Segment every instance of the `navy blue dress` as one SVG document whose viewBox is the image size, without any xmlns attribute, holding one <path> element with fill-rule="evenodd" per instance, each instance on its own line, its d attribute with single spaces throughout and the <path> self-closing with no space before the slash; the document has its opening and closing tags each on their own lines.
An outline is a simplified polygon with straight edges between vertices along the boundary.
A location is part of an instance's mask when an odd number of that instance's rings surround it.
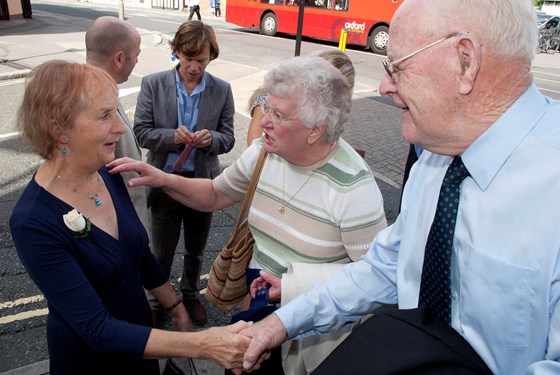
<svg viewBox="0 0 560 375">
<path fill-rule="evenodd" d="M 39 186 L 33 178 L 21 196 L 13 211 L 10 221 L 12 236 L 20 258 L 29 275 L 48 300 L 47 337 L 52 374 L 159 374 L 158 360 L 143 360 L 142 357 L 152 326 L 150 308 L 143 288 L 150 289 L 160 286 L 166 282 L 167 278 L 150 251 L 148 237 L 142 224 L 136 213 L 120 175 L 112 176 L 103 167 L 99 171 L 111 195 L 117 215 L 119 240 L 93 225 L 87 237 L 76 238 L 63 222 L 63 215 L 74 209 Z"/>
</svg>

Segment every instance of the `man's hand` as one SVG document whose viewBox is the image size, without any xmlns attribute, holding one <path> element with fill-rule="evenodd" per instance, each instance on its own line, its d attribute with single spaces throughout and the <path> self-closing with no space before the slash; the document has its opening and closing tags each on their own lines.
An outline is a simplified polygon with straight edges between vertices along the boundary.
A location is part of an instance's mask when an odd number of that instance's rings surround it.
<svg viewBox="0 0 560 375">
<path fill-rule="evenodd" d="M 239 333 L 252 338 L 243 360 L 243 370 L 249 372 L 258 369 L 261 363 L 270 356 L 269 350 L 278 346 L 287 340 L 287 332 L 282 322 L 276 314 L 272 314 L 258 323 L 243 329 Z M 238 375 L 242 372 L 239 368 L 232 371 Z"/>
<path fill-rule="evenodd" d="M 275 276 L 263 271 L 259 271 L 261 276 L 253 280 L 250 286 L 250 294 L 254 299 L 257 291 L 268 288 L 269 290 L 268 298 L 269 302 L 275 302 L 281 299 L 281 278 Z"/>
</svg>

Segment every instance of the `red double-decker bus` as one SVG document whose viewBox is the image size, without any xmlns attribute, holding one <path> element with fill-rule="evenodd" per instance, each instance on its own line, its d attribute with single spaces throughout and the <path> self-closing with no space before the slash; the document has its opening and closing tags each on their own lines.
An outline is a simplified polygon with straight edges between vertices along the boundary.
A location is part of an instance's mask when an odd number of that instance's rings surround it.
<svg viewBox="0 0 560 375">
<path fill-rule="evenodd" d="M 297 33 L 299 1 L 305 1 L 305 9 L 302 36 L 317 38 L 338 42 L 342 28 L 347 30 L 346 43 L 364 46 L 379 54 L 386 54 L 388 35 L 389 23 L 397 8 L 405 0 L 227 0 L 226 11 L 226 21 L 243 27 L 258 28 L 260 33 L 272 36 L 279 32 L 293 34 Z"/>
</svg>

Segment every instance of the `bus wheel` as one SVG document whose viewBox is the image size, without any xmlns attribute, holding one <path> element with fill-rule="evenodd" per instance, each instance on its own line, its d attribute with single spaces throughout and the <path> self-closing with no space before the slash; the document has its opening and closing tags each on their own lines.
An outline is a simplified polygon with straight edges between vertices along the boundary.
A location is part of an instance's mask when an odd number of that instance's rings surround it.
<svg viewBox="0 0 560 375">
<path fill-rule="evenodd" d="M 260 26 L 259 32 L 262 34 L 270 36 L 274 36 L 277 32 L 278 27 L 278 23 L 277 18 L 275 14 L 271 12 L 267 12 L 263 17 L 261 21 Z"/>
<path fill-rule="evenodd" d="M 369 36 L 369 44 L 372 51 L 377 54 L 386 55 L 387 51 L 387 46 L 389 38 L 389 30 L 387 26 L 377 26 Z"/>
</svg>

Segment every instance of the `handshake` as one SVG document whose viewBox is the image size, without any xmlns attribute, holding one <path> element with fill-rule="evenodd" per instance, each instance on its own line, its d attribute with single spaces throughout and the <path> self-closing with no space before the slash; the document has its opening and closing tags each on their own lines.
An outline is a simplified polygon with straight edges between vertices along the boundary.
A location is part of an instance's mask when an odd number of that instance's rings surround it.
<svg viewBox="0 0 560 375">
<path fill-rule="evenodd" d="M 205 350 L 208 357 L 224 367 L 231 369 L 233 373 L 240 374 L 244 371 L 249 372 L 259 369 L 261 363 L 270 357 L 270 350 L 282 344 L 287 338 L 287 332 L 282 322 L 276 314 L 272 314 L 258 323 L 240 321 L 230 326 L 211 328 L 206 332 L 213 334 L 209 337 L 209 347 Z M 280 279 L 272 275 L 262 272 L 260 277 L 256 278 L 251 285 L 250 292 L 253 297 L 267 288 L 269 300 L 275 301 L 280 299 Z"/>
<path fill-rule="evenodd" d="M 207 330 L 208 335 L 205 344 L 201 345 L 201 349 L 204 348 L 201 357 L 213 360 L 222 366 L 231 369 L 234 374 L 241 374 L 243 371 L 248 372 L 259 369 L 262 362 L 270 357 L 270 350 L 278 346 L 287 339 L 287 333 L 283 324 L 276 314 L 272 314 L 258 323 L 245 322 L 241 321 L 229 326 L 223 327 L 214 327 Z"/>
</svg>

